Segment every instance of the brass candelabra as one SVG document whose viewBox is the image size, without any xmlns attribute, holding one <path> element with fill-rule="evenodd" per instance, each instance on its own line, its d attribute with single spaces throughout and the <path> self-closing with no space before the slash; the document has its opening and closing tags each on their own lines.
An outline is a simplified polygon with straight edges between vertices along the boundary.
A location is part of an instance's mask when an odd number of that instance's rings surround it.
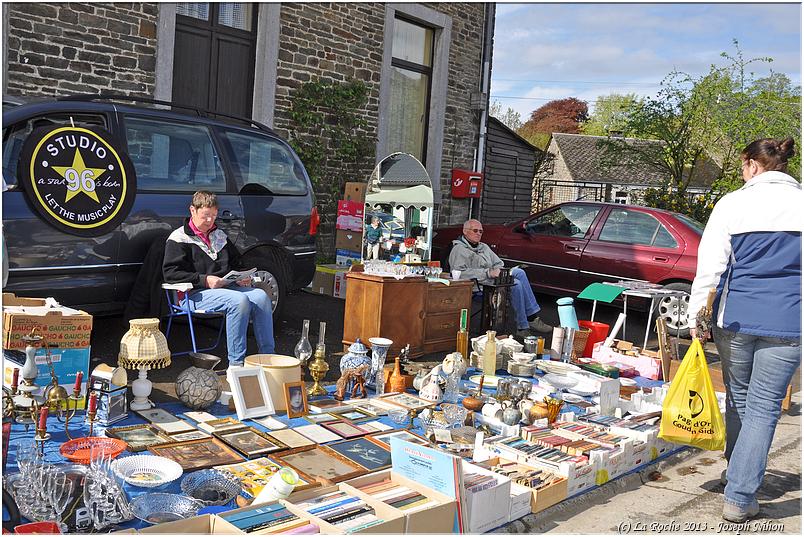
<svg viewBox="0 0 804 537">
<path fill-rule="evenodd" d="M 73 439 L 69 431 L 69 422 L 74 416 L 78 408 L 80 400 L 82 400 L 80 388 L 76 390 L 74 387 L 73 394 L 68 397 L 65 402 L 66 408 L 64 413 L 65 425 L 65 433 L 69 441 Z M 70 401 L 73 403 L 73 408 L 71 409 Z M 93 414 L 93 422 L 94 420 L 94 416 L 95 412 Z"/>
</svg>

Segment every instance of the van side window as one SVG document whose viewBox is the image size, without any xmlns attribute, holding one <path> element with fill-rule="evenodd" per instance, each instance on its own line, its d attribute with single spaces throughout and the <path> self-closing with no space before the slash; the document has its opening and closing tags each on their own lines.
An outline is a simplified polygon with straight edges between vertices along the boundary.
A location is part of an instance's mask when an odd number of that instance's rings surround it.
<svg viewBox="0 0 804 537">
<path fill-rule="evenodd" d="M 225 175 L 209 129 L 205 126 L 183 124 L 140 117 L 125 116 L 125 128 L 128 153 L 136 171 L 138 190 L 179 191 L 195 191 L 200 189 L 219 192 L 226 190 Z"/>
<path fill-rule="evenodd" d="M 54 128 L 73 125 L 77 127 L 100 127 L 108 130 L 107 122 L 104 115 L 81 113 L 74 114 L 66 113 L 59 113 L 34 117 L 4 129 L 3 136 L 3 153 L 2 158 L 3 178 L 9 186 L 17 185 L 17 167 L 22 148 L 27 138 L 34 129 L 42 127 L 50 127 Z"/>
<path fill-rule="evenodd" d="M 221 133 L 225 142 L 226 148 L 236 174 L 238 174 L 238 184 L 241 188 L 247 185 L 259 185 L 272 194 L 295 195 L 302 195 L 307 193 L 307 184 L 301 167 L 290 151 L 282 143 L 267 136 L 229 129 L 221 129 Z"/>
</svg>

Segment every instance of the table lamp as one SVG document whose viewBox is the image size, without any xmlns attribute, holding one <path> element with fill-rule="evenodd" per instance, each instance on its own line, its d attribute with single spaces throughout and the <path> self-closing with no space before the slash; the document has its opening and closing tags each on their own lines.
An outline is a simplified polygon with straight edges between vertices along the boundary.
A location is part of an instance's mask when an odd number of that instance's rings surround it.
<svg viewBox="0 0 804 537">
<path fill-rule="evenodd" d="M 152 390 L 152 383 L 147 378 L 147 371 L 151 369 L 159 369 L 169 366 L 171 362 L 171 355 L 165 336 L 159 330 L 159 319 L 153 318 L 145 319 L 131 319 L 130 324 L 130 329 L 121 339 L 118 365 L 127 369 L 139 370 L 139 377 L 132 382 L 132 392 L 134 399 L 129 406 L 133 410 L 145 410 L 155 406 L 148 398 Z"/>
</svg>

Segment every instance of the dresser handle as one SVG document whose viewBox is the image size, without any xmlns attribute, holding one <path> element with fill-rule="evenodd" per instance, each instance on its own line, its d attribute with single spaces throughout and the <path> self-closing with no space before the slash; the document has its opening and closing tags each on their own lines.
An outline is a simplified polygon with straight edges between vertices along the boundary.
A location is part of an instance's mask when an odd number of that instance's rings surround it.
<svg viewBox="0 0 804 537">
<path fill-rule="evenodd" d="M 452 323 L 443 323 L 441 326 L 442 329 L 446 329 L 451 327 Z"/>
<path fill-rule="evenodd" d="M 442 299 L 442 304 L 451 304 L 455 302 L 456 301 L 452 298 Z"/>
</svg>

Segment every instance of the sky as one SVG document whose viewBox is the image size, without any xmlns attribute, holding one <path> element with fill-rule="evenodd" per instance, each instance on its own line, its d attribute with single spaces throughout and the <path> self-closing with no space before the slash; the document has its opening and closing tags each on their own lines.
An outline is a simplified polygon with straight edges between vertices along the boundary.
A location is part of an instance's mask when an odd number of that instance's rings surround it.
<svg viewBox="0 0 804 537">
<path fill-rule="evenodd" d="M 499 101 L 504 112 L 509 107 L 520 113 L 523 122 L 527 120 L 531 112 L 551 100 L 572 97 L 587 101 L 591 111 L 597 96 L 613 93 L 635 93 L 641 96 L 655 96 L 664 77 L 676 69 L 696 76 L 707 73 L 711 64 L 724 65 L 729 62 L 720 57 L 721 52 L 736 53 L 732 41 L 737 38 L 744 58 L 771 57 L 775 61 L 768 63 L 752 64 L 752 69 L 759 77 L 768 74 L 771 70 L 786 74 L 795 85 L 801 85 L 801 3 L 762 4 L 758 3 L 517 3 L 513 4 L 497 3 L 492 70 L 491 101 Z"/>
</svg>

